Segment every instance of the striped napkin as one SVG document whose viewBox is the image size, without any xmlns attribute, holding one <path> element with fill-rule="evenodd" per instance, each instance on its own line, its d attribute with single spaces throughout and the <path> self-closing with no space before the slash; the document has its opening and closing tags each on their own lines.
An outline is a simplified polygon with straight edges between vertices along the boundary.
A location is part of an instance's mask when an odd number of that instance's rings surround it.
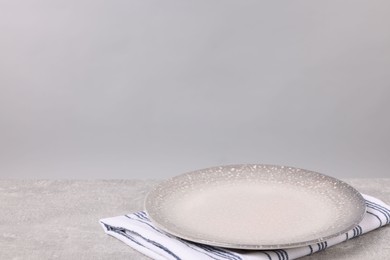
<svg viewBox="0 0 390 260">
<path fill-rule="evenodd" d="M 208 260 L 212 259 L 223 260 L 289 260 L 313 254 L 335 245 L 366 233 L 390 223 L 390 206 L 375 198 L 367 195 L 363 195 L 366 201 L 367 209 L 366 213 L 360 224 L 348 232 L 320 243 L 296 248 L 263 251 L 245 250 L 234 250 L 199 244 L 183 240 L 163 232 L 153 226 L 146 213 L 142 211 L 127 215 L 101 219 L 100 222 L 105 232 L 110 235 L 116 238 L 149 257 L 153 259 L 187 259 Z"/>
</svg>

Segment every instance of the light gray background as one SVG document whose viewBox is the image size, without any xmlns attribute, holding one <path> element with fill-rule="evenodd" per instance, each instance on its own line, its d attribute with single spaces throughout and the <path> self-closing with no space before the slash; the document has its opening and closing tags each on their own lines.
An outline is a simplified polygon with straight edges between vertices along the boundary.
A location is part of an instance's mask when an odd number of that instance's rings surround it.
<svg viewBox="0 0 390 260">
<path fill-rule="evenodd" d="M 162 1 L 158 0 L 118 1 L 79 0 L 55 1 L 0 1 L 0 178 L 164 178 L 199 168 L 232 163 L 266 163 L 290 165 L 315 170 L 337 177 L 389 177 L 390 159 L 390 27 L 390 1 L 360 1 L 356 0 L 320 1 L 303 0 L 289 1 Z"/>
</svg>

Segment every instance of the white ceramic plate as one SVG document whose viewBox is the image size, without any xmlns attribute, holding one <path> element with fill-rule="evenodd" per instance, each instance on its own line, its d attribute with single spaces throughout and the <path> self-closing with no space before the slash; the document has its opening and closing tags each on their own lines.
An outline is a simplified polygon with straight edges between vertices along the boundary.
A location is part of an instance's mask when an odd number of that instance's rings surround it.
<svg viewBox="0 0 390 260">
<path fill-rule="evenodd" d="M 205 244 L 230 248 L 247 249 L 271 249 L 295 247 L 317 243 L 350 230 L 362 220 L 365 210 L 365 201 L 359 192 L 349 185 L 337 179 L 311 171 L 291 167 L 267 165 L 235 165 L 229 166 L 215 167 L 196 171 L 177 176 L 162 183 L 149 193 L 145 201 L 145 208 L 150 218 L 155 225 L 166 232 L 187 240 Z"/>
</svg>

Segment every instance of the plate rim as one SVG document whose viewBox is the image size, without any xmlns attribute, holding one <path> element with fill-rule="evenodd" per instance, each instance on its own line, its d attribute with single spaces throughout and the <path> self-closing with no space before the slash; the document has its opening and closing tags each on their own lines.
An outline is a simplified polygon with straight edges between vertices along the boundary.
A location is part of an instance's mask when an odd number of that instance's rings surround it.
<svg viewBox="0 0 390 260">
<path fill-rule="evenodd" d="M 231 164 L 209 167 L 183 173 L 169 178 L 160 182 L 151 189 L 147 194 L 144 200 L 144 204 L 143 206 L 151 222 L 161 231 L 167 234 L 189 241 L 202 244 L 232 249 L 255 250 L 264 250 L 283 249 L 301 247 L 323 242 L 352 230 L 355 227 L 363 220 L 366 210 L 365 200 L 361 193 L 351 185 L 342 180 L 336 178 L 322 173 L 297 167 L 283 165 L 269 164 L 261 164 L 254 163 L 250 164 Z M 244 244 L 221 242 L 204 239 L 196 238 L 173 231 L 161 224 L 153 218 L 153 216 L 149 214 L 147 204 L 153 194 L 160 188 L 178 178 L 182 178 L 188 175 L 195 174 L 204 171 L 220 168 L 228 168 L 249 167 L 255 166 L 259 167 L 269 167 L 288 168 L 303 171 L 325 177 L 344 185 L 350 189 L 359 199 L 361 203 L 361 211 L 358 220 L 342 230 L 330 235 L 302 242 L 298 242 L 266 245 L 248 244 L 249 243 Z"/>
</svg>

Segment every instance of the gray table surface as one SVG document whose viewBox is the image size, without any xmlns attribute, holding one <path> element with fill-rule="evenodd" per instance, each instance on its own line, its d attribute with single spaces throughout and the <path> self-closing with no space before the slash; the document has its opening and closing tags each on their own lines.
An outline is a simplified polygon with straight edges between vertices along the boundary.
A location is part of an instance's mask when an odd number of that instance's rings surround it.
<svg viewBox="0 0 390 260">
<path fill-rule="evenodd" d="M 142 209 L 144 199 L 147 193 L 159 181 L 155 180 L 0 180 L 0 259 L 149 259 L 123 243 L 105 234 L 97 221 L 101 218 L 115 216 L 130 213 Z M 304 260 L 320 259 L 390 259 L 390 225 L 308 257 L 300 258 Z M 390 204 L 390 179 L 346 179 L 346 181 L 362 192 L 379 198 Z"/>
</svg>

